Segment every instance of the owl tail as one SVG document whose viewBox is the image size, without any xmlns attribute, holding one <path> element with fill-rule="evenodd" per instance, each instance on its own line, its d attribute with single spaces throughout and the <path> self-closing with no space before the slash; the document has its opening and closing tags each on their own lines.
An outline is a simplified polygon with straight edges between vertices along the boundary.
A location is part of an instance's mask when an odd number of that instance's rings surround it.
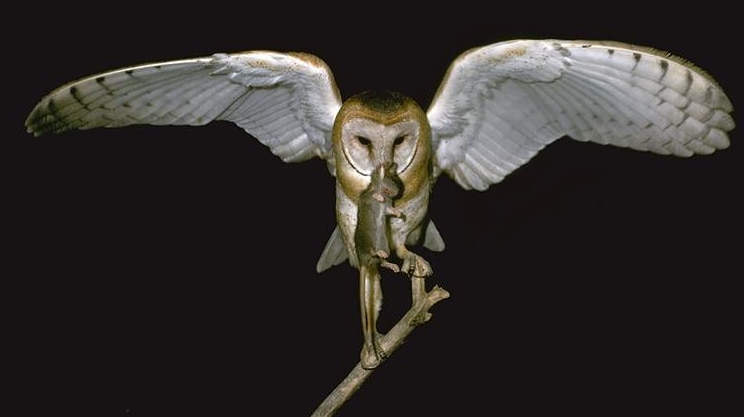
<svg viewBox="0 0 744 417">
<path fill-rule="evenodd" d="M 426 230 L 424 238 L 423 246 L 432 251 L 437 252 L 442 252 L 445 248 L 445 244 L 438 230 L 433 221 L 429 221 Z"/>
<path fill-rule="evenodd" d="M 336 226 L 333 231 L 316 265 L 316 271 L 319 273 L 328 269 L 345 261 L 348 257 L 345 244 L 344 244 L 341 232 L 338 226 Z"/>
</svg>

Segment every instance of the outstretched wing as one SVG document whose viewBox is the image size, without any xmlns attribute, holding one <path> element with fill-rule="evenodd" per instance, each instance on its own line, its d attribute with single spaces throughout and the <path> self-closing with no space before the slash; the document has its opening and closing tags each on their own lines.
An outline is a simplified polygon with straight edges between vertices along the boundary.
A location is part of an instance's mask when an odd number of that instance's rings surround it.
<svg viewBox="0 0 744 417">
<path fill-rule="evenodd" d="M 427 113 L 431 121 L 438 173 L 445 172 L 464 188 L 484 190 L 527 162 L 546 145 L 565 135 L 578 140 L 686 157 L 695 154 L 707 154 L 729 146 L 728 132 L 734 128 L 731 103 L 719 85 L 703 71 L 676 57 L 647 48 L 618 43 L 550 40 L 517 40 L 493 44 L 465 52 L 451 65 Z"/>
<path fill-rule="evenodd" d="M 99 127 L 117 127 L 135 124 L 170 125 L 201 125 L 218 120 L 233 122 L 255 137 L 285 162 L 298 162 L 314 157 L 325 158 L 332 167 L 330 134 L 335 116 L 341 105 L 341 99 L 330 69 L 322 60 L 310 54 L 252 51 L 238 54 L 218 54 L 208 57 L 135 66 L 88 77 L 61 87 L 44 97 L 35 107 L 26 120 L 27 131 L 37 136 L 46 133 L 59 133 L 72 129 L 89 129 Z"/>
</svg>

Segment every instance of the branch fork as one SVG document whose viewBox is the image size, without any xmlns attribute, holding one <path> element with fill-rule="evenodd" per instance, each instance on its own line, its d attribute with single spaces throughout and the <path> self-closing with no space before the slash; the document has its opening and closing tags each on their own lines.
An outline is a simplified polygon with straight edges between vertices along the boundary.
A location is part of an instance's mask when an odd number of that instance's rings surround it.
<svg viewBox="0 0 744 417">
<path fill-rule="evenodd" d="M 418 300 L 390 330 L 380 340 L 380 344 L 386 353 L 388 357 L 401 345 L 415 328 L 431 319 L 432 315 L 429 311 L 436 303 L 449 297 L 450 293 L 438 286 L 434 286 L 431 291 L 427 292 L 424 287 L 425 278 L 411 277 L 414 292 L 418 291 L 420 295 L 414 296 L 414 300 Z M 361 366 L 358 362 L 345 378 L 326 398 L 313 413 L 311 417 L 329 417 L 334 415 L 340 408 L 361 386 L 372 373 L 379 368 L 365 369 Z"/>
</svg>

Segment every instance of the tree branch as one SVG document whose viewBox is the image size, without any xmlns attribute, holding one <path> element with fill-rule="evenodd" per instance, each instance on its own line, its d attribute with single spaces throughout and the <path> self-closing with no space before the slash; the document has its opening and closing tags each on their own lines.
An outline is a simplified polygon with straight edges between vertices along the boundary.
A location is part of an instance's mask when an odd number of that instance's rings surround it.
<svg viewBox="0 0 744 417">
<path fill-rule="evenodd" d="M 426 322 L 432 317 L 428 310 L 438 302 L 449 297 L 449 293 L 441 287 L 435 286 L 430 292 L 426 292 L 425 297 L 421 297 L 420 302 L 412 306 L 401 319 L 386 335 L 381 338 L 380 343 L 385 353 L 389 356 L 399 347 L 416 327 Z M 358 362 L 348 375 L 328 396 L 318 407 L 310 417 L 329 417 L 334 415 L 340 408 L 361 386 L 376 368 L 368 370 L 363 368 Z"/>
</svg>

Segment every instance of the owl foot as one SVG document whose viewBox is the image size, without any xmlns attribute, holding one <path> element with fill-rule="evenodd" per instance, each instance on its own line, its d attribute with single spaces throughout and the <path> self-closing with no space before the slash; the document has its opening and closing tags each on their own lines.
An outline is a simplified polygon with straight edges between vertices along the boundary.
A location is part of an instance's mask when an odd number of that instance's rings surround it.
<svg viewBox="0 0 744 417">
<path fill-rule="evenodd" d="M 360 362 L 363 369 L 373 369 L 379 366 L 387 357 L 379 342 L 380 336 L 379 334 L 375 333 L 369 342 L 365 341 L 360 356 Z"/>
<path fill-rule="evenodd" d="M 403 262 L 401 267 L 401 271 L 413 277 L 427 277 L 432 275 L 433 271 L 428 261 L 418 255 L 409 251 L 407 256 L 403 257 Z"/>
</svg>

